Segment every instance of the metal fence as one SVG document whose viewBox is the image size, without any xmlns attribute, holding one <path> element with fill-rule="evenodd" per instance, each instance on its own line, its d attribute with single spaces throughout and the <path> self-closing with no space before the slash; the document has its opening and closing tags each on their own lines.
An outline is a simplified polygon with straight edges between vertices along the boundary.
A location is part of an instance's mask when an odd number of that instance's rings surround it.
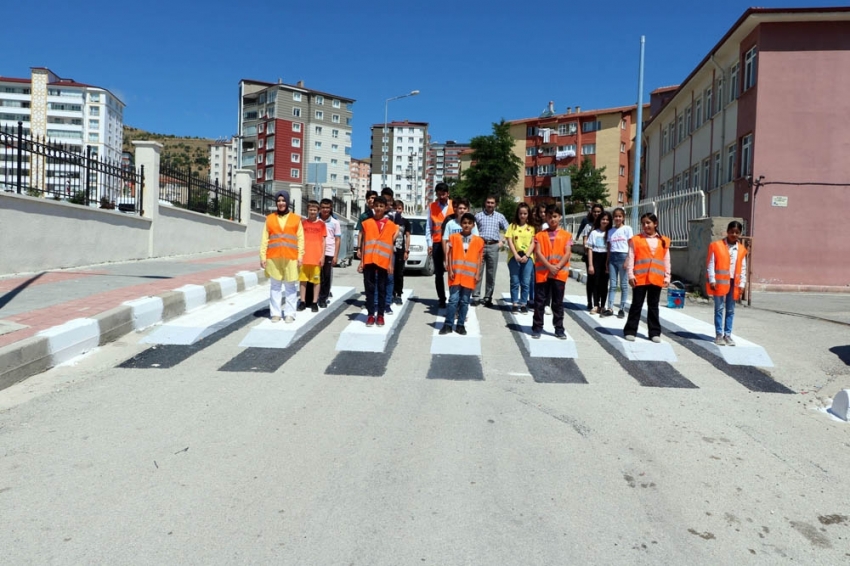
<svg viewBox="0 0 850 566">
<path fill-rule="evenodd" d="M 166 201 L 174 206 L 213 216 L 241 222 L 241 191 L 230 186 L 220 186 L 218 179 L 213 182 L 191 170 L 191 167 L 180 167 L 164 161 L 160 167 L 160 201 Z"/>
<path fill-rule="evenodd" d="M 23 122 L 18 122 L 17 128 L 0 129 L 0 190 L 36 197 L 67 201 L 73 204 L 119 210 L 123 212 L 140 214 L 144 188 L 144 172 L 143 167 L 137 172 L 131 164 L 110 161 L 98 156 L 96 148 L 58 143 L 47 138 L 35 137 L 24 131 Z"/>
<path fill-rule="evenodd" d="M 689 235 L 689 221 L 706 217 L 706 200 L 704 191 L 697 189 L 692 189 L 664 197 L 641 201 L 638 205 L 638 217 L 648 212 L 656 214 L 659 220 L 659 232 L 671 239 L 671 246 L 687 246 Z M 565 215 L 561 224 L 577 238 L 578 232 L 582 219 L 586 217 L 585 213 Z M 634 205 L 623 206 L 626 212 L 626 222 L 631 224 L 631 216 Z M 640 230 L 639 226 L 631 226 L 637 234 Z"/>
<path fill-rule="evenodd" d="M 267 215 L 276 210 L 276 205 L 274 195 L 267 191 L 265 183 L 253 183 L 251 191 L 251 209 L 252 211 L 260 214 Z"/>
<path fill-rule="evenodd" d="M 346 204 L 343 198 L 335 196 L 332 198 L 333 206 L 333 210 L 336 215 L 342 217 L 346 217 Z"/>
</svg>

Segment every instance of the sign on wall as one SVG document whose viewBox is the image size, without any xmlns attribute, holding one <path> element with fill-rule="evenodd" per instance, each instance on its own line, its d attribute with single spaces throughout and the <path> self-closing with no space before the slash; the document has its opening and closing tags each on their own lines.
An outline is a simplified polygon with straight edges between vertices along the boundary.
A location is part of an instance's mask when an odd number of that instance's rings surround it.
<svg viewBox="0 0 850 566">
<path fill-rule="evenodd" d="M 775 207 L 788 207 L 788 196 L 773 196 L 772 199 L 771 205 Z"/>
</svg>

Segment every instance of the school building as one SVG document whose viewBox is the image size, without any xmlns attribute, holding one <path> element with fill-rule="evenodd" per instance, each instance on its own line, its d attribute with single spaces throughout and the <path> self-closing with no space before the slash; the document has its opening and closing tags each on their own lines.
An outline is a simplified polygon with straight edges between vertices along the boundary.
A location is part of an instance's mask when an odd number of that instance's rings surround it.
<svg viewBox="0 0 850 566">
<path fill-rule="evenodd" d="M 850 7 L 774 9 L 752 8 L 746 11 L 678 87 L 664 87 L 651 93 L 652 116 L 644 131 L 644 189 L 650 198 L 696 187 L 707 192 L 709 215 L 744 219 L 745 235 L 753 237 L 752 283 L 763 288 L 795 289 L 801 286 L 850 288 L 850 263 L 828 259 L 846 257 L 850 225 L 842 219 L 850 209 L 850 130 L 842 123 L 850 109 Z M 824 230 L 822 237 L 817 237 L 817 228 Z"/>
</svg>

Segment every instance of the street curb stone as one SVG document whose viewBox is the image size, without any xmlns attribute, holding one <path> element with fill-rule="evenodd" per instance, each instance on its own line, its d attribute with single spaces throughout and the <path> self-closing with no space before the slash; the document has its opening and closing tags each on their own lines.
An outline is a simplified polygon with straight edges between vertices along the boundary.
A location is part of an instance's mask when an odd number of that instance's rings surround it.
<svg viewBox="0 0 850 566">
<path fill-rule="evenodd" d="M 91 318 L 98 321 L 100 338 L 99 345 L 103 345 L 116 340 L 125 335 L 133 331 L 133 319 L 132 310 L 129 306 L 123 305 L 109 310 L 94 316 Z"/>
<path fill-rule="evenodd" d="M 29 377 L 44 372 L 53 366 L 52 358 L 49 351 L 47 338 L 40 336 L 34 336 L 0 348 L 0 368 L 4 368 L 0 374 L 0 390 L 4 389 Z"/>
</svg>

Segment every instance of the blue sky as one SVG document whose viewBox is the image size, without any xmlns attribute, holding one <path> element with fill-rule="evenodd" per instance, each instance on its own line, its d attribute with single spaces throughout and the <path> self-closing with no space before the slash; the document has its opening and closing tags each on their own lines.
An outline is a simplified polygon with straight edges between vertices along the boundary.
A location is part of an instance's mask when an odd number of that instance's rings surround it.
<svg viewBox="0 0 850 566">
<path fill-rule="evenodd" d="M 537 116 L 552 99 L 558 112 L 577 104 L 586 109 L 626 105 L 637 101 L 637 75 L 640 34 L 647 36 L 645 94 L 657 87 L 680 83 L 748 7 L 751 2 L 730 0 L 697 3 L 672 1 L 638 4 L 622 0 L 535 3 L 501 0 L 393 2 L 325 0 L 321 2 L 204 0 L 195 2 L 152 0 L 142 2 L 35 0 L 5 3 L 0 76 L 28 77 L 31 66 L 46 66 L 61 76 L 108 88 L 127 104 L 124 123 L 154 132 L 215 138 L 235 135 L 238 80 L 245 78 L 293 83 L 303 79 L 307 87 L 354 98 L 353 156 L 369 157 L 369 125 L 383 121 L 385 99 L 418 88 L 422 95 L 390 103 L 390 119 L 429 121 L 433 141 L 464 140 L 489 132 L 492 121 Z M 769 7 L 820 6 L 823 2 L 772 0 Z"/>
</svg>

